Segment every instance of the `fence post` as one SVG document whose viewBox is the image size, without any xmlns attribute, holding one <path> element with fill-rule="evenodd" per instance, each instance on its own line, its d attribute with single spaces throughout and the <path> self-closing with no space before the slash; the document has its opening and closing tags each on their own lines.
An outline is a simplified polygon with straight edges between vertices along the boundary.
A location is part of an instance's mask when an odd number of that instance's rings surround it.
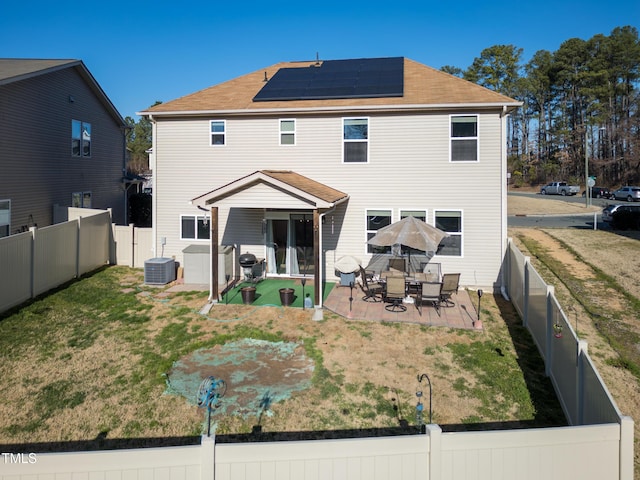
<svg viewBox="0 0 640 480">
<path fill-rule="evenodd" d="M 577 364 L 576 372 L 577 376 L 576 387 L 577 391 L 576 394 L 577 406 L 576 404 L 577 422 L 578 425 L 584 425 L 584 407 L 586 399 L 585 400 L 584 375 L 584 357 L 588 352 L 588 343 L 584 340 L 579 340 L 577 347 Z"/>
<path fill-rule="evenodd" d="M 553 328 L 553 312 L 554 312 L 552 299 L 556 290 L 553 286 L 547 285 L 546 304 L 546 344 L 545 349 L 546 353 L 545 364 L 545 374 L 548 378 L 551 374 L 553 358 Z"/>
<path fill-rule="evenodd" d="M 78 216 L 76 220 L 77 230 L 76 229 L 77 235 L 76 261 L 75 274 L 76 278 L 80 278 L 80 264 L 81 258 L 80 254 L 81 246 L 81 228 L 82 216 Z"/>
<path fill-rule="evenodd" d="M 634 476 L 634 422 L 632 417 L 626 416 L 621 416 L 620 421 L 620 457 L 619 462 L 620 480 L 633 480 Z"/>
<path fill-rule="evenodd" d="M 135 261 L 136 261 L 135 257 L 137 249 L 136 248 L 136 232 L 135 227 L 133 223 L 131 223 L 127 226 L 129 226 L 129 233 L 131 242 L 130 243 L 131 250 L 130 253 L 130 265 L 129 265 L 132 269 L 135 265 Z"/>
<path fill-rule="evenodd" d="M 429 439 L 429 447 L 427 460 L 428 462 L 429 479 L 438 479 L 442 478 L 442 430 L 440 426 L 436 424 L 428 424 L 425 426 Z"/>
<path fill-rule="evenodd" d="M 201 438 L 201 470 L 200 480 L 215 480 L 215 435 L 210 436 L 202 435 Z"/>
<path fill-rule="evenodd" d="M 528 314 L 530 283 L 530 276 L 529 272 L 530 266 L 530 256 L 524 256 L 523 273 L 523 325 L 528 328 Z"/>
<path fill-rule="evenodd" d="M 31 258 L 30 281 L 30 298 L 32 299 L 34 298 L 35 288 L 35 247 L 37 227 L 30 227 L 29 230 L 31 234 Z"/>
</svg>

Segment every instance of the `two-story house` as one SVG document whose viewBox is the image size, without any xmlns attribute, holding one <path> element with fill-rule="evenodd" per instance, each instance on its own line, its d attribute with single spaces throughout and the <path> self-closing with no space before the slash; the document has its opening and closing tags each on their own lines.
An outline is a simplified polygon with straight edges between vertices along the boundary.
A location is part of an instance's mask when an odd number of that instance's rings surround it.
<svg viewBox="0 0 640 480">
<path fill-rule="evenodd" d="M 23 231 L 33 226 L 44 227 L 54 223 L 54 206 L 67 207 L 71 206 L 103 209 L 112 208 L 114 222 L 125 223 L 126 183 L 122 182 L 126 156 L 125 122 L 81 60 L 0 59 L 0 237 Z"/>
<path fill-rule="evenodd" d="M 154 239 L 156 252 L 183 261 L 182 251 L 192 244 L 211 245 L 211 291 L 214 302 L 218 299 L 217 259 L 220 246 L 235 246 L 236 256 L 248 252 L 265 260 L 268 277 L 310 275 L 315 279 L 315 305 L 321 304 L 319 283 L 337 279 L 333 263 L 344 254 L 360 257 L 365 265 L 375 254 L 392 255 L 391 250 L 367 245 L 367 240 L 380 228 L 411 214 L 449 233 L 432 261 L 440 262 L 444 272 L 460 272 L 463 286 L 497 287 L 506 243 L 506 123 L 509 112 L 521 104 L 510 98 L 406 58 L 387 58 L 294 62 L 277 64 L 142 111 L 153 123 L 154 185 Z"/>
</svg>

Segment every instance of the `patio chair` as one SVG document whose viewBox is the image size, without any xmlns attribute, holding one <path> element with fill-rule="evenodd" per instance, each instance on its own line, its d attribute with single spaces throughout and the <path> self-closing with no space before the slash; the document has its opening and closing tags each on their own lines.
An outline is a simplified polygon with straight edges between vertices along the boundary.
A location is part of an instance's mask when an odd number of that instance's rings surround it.
<svg viewBox="0 0 640 480">
<path fill-rule="evenodd" d="M 363 301 L 372 302 L 382 302 L 383 285 L 381 283 L 373 281 L 371 276 L 362 267 L 360 268 L 361 288 L 365 294 L 362 298 Z"/>
<path fill-rule="evenodd" d="M 405 259 L 403 258 L 390 258 L 388 264 L 388 271 L 397 272 L 403 274 L 401 275 L 406 275 L 406 270 Z"/>
<path fill-rule="evenodd" d="M 434 275 L 436 279 L 435 281 L 440 281 L 442 275 L 441 268 L 441 263 L 431 262 L 421 262 L 420 266 L 423 273 L 430 275 Z"/>
<path fill-rule="evenodd" d="M 455 305 L 451 298 L 453 294 L 457 294 L 459 287 L 459 283 L 460 273 L 450 273 L 442 275 L 442 281 L 441 302 L 444 306 L 451 307 Z"/>
<path fill-rule="evenodd" d="M 435 309 L 438 316 L 440 316 L 441 294 L 443 284 L 439 282 L 424 282 L 421 286 L 421 291 L 418 295 L 416 301 L 419 314 L 422 315 L 422 307 L 425 302 L 431 303 Z"/>
<path fill-rule="evenodd" d="M 405 281 L 404 277 L 391 276 L 387 278 L 386 289 L 383 300 L 389 304 L 385 305 L 385 309 L 392 312 L 404 312 L 408 308 L 403 303 L 405 296 Z"/>
</svg>

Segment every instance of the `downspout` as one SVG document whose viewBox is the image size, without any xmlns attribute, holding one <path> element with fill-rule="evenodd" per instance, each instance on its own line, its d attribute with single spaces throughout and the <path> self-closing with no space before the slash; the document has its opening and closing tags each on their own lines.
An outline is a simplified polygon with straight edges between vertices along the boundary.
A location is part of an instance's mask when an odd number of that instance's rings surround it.
<svg viewBox="0 0 640 480">
<path fill-rule="evenodd" d="M 507 249 L 507 224 L 508 218 L 507 209 L 508 193 L 507 178 L 506 125 L 508 115 L 507 106 L 503 105 L 501 115 L 500 113 L 501 125 L 501 176 L 501 257 L 503 258 L 502 267 L 500 275 L 500 290 L 501 294 L 505 300 L 510 301 L 507 289 L 505 282 L 507 273 L 508 265 L 505 266 L 505 261 Z"/>
<path fill-rule="evenodd" d="M 153 162 L 152 177 L 152 228 L 153 250 L 153 257 L 157 257 L 157 187 L 157 167 L 158 161 Z M 152 125 L 152 151 L 155 161 L 157 159 L 156 130 L 157 125 L 152 113 L 148 114 L 148 118 Z"/>
</svg>

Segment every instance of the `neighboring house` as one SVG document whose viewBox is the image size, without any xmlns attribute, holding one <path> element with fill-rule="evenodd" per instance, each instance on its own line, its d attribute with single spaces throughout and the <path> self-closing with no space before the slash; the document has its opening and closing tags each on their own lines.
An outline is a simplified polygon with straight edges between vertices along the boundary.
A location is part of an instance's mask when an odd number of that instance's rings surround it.
<svg viewBox="0 0 640 480">
<path fill-rule="evenodd" d="M 211 268 L 217 272 L 219 246 L 235 246 L 236 257 L 246 251 L 266 260 L 268 275 L 296 277 L 305 273 L 322 280 L 335 280 L 334 261 L 344 255 L 360 256 L 365 266 L 377 252 L 391 256 L 390 249 L 379 251 L 365 243 L 378 229 L 411 214 L 450 233 L 432 261 L 441 263 L 443 272 L 461 272 L 461 285 L 498 288 L 506 242 L 506 122 L 509 112 L 521 104 L 515 100 L 408 59 L 388 58 L 280 63 L 140 112 L 153 122 L 153 179 L 154 239 L 156 251 L 183 261 L 182 251 L 191 244 L 211 245 Z M 219 299 L 219 281 L 216 274 L 211 275 L 212 300 Z M 317 281 L 314 303 L 321 304 Z"/>
<path fill-rule="evenodd" d="M 125 122 L 81 60 L 0 59 L 0 237 L 24 231 L 33 226 L 43 227 L 54 223 L 54 205 L 65 207 L 112 208 L 114 222 L 125 223 L 125 200 L 126 182 L 122 182 L 126 153 Z"/>
</svg>

